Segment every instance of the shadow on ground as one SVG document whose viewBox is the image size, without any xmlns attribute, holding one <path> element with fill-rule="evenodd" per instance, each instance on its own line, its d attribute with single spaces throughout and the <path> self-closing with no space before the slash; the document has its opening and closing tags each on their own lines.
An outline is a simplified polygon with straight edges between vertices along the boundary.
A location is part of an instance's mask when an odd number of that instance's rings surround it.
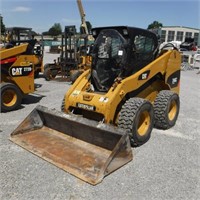
<svg viewBox="0 0 200 200">
<path fill-rule="evenodd" d="M 40 101 L 43 97 L 47 97 L 46 96 L 37 94 L 31 94 L 27 95 L 23 98 L 22 103 L 22 104 L 29 105 L 27 104 L 32 104 L 40 102 Z"/>
</svg>

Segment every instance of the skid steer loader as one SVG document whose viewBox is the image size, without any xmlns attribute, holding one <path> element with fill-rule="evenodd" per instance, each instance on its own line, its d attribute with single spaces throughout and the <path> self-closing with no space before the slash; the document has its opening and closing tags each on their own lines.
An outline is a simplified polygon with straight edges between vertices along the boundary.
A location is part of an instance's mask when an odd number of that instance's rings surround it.
<svg viewBox="0 0 200 200">
<path fill-rule="evenodd" d="M 1 80 L 0 84 L 1 94 L 1 112 L 6 112 L 14 110 L 18 108 L 21 104 L 22 99 L 25 94 L 31 93 L 35 91 L 34 82 L 34 72 L 35 54 L 34 56 L 33 51 L 35 40 L 30 40 L 20 45 L 9 48 L 4 48 L 0 50 L 0 54 L 1 76 Z"/>
<path fill-rule="evenodd" d="M 9 27 L 5 29 L 7 33 L 6 35 L 6 39 L 8 44 L 6 46 L 12 47 L 15 46 L 25 43 L 27 43 L 27 41 L 30 41 L 34 39 L 34 33 L 32 30 L 32 28 L 24 27 Z M 33 48 L 34 56 L 34 77 L 37 78 L 38 78 L 40 72 L 43 72 L 43 57 L 44 47 L 42 43 L 43 43 L 43 37 L 41 34 L 40 39 L 40 41 L 36 41 L 35 39 L 34 46 L 34 50 Z"/>
<path fill-rule="evenodd" d="M 177 119 L 179 111 L 179 92 L 180 70 L 181 58 L 179 52 L 175 48 L 171 50 L 163 48 L 159 53 L 157 36 L 151 32 L 138 28 L 120 26 L 118 27 L 112 27 L 96 28 L 92 30 L 95 39 L 94 48 L 92 54 L 92 65 L 90 69 L 82 73 L 70 88 L 65 95 L 61 107 L 62 112 L 48 109 L 40 106 L 33 111 L 11 135 L 11 140 L 28 150 L 52 163 L 78 177 L 94 185 L 102 181 L 103 177 L 132 160 L 132 153 L 131 146 L 136 147 L 141 145 L 149 140 L 153 127 L 164 129 L 168 129 L 174 125 Z"/>
</svg>

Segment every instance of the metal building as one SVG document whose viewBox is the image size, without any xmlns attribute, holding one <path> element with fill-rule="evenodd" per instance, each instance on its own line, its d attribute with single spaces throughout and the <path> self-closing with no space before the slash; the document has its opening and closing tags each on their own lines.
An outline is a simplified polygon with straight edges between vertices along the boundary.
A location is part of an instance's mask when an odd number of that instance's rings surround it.
<svg viewBox="0 0 200 200">
<path fill-rule="evenodd" d="M 177 41 L 184 42 L 186 37 L 187 38 L 190 37 L 190 38 L 194 38 L 194 41 L 196 45 L 200 47 L 200 29 L 187 27 L 181 26 L 163 26 L 161 29 L 161 43 L 164 42 Z"/>
</svg>

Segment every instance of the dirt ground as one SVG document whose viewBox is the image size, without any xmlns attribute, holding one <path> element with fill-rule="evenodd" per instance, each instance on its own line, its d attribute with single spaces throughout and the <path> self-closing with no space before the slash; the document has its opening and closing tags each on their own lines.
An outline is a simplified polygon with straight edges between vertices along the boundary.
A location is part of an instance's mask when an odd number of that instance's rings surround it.
<svg viewBox="0 0 200 200">
<path fill-rule="evenodd" d="M 97 186 L 93 186 L 80 180 L 66 172 L 28 152 L 10 141 L 9 138 L 12 132 L 21 122 L 37 105 L 41 105 L 59 110 L 65 93 L 70 88 L 70 83 L 62 81 L 51 81 L 47 82 L 41 75 L 36 81 L 37 89 L 34 93 L 27 96 L 23 101 L 21 108 L 15 111 L 0 114 L 0 199 L 5 200 L 77 200 L 81 199 L 94 200 L 130 200 L 136 199 L 141 200 L 166 200 L 171 199 L 190 200 L 197 200 L 200 196 L 200 95 L 200 74 L 196 74 L 198 70 L 193 70 L 189 71 L 183 71 L 181 75 L 181 89 L 180 96 L 181 106 L 178 120 L 175 126 L 168 130 L 164 131 L 153 129 L 151 139 L 144 145 L 138 148 L 132 149 L 134 156 L 133 161 L 108 176 Z M 58 55 L 46 53 L 45 56 L 45 62 L 51 62 Z"/>
</svg>

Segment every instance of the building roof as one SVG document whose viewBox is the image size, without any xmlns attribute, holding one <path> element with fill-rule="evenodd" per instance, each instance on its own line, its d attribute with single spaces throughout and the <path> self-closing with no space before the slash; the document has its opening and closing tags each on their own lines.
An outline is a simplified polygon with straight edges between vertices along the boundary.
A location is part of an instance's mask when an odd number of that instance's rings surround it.
<svg viewBox="0 0 200 200">
<path fill-rule="evenodd" d="M 200 29 L 196 28 L 194 28 L 183 26 L 164 26 L 161 28 L 183 28 L 190 29 L 198 31 L 200 31 Z"/>
</svg>

